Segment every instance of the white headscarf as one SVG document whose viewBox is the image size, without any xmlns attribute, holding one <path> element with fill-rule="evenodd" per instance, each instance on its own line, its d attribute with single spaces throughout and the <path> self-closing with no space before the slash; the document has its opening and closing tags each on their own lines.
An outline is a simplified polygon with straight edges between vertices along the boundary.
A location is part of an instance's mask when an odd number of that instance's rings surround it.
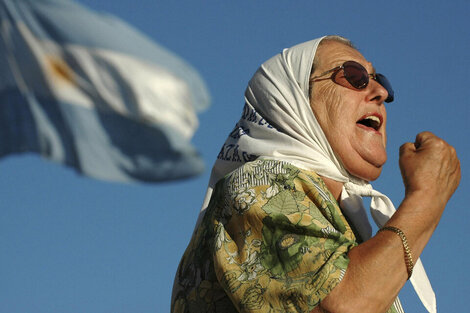
<svg viewBox="0 0 470 313">
<path fill-rule="evenodd" d="M 311 109 L 309 101 L 309 80 L 315 53 L 323 37 L 286 49 L 263 64 L 253 76 L 245 93 L 245 105 L 242 116 L 235 128 L 228 137 L 213 168 L 206 196 L 203 205 L 200 220 L 209 202 L 214 187 L 217 181 L 244 163 L 259 157 L 286 161 L 300 168 L 313 171 L 320 175 L 344 183 L 341 198 L 341 208 L 356 228 L 363 240 L 370 239 L 372 232 L 361 197 L 366 196 L 371 197 L 371 214 L 378 227 L 382 227 L 395 212 L 395 207 L 388 197 L 373 189 L 370 184 L 349 174 L 335 155 Z M 436 312 L 436 302 L 434 293 L 420 260 L 417 260 L 411 280 L 416 291 L 427 310 L 432 313 Z"/>
</svg>

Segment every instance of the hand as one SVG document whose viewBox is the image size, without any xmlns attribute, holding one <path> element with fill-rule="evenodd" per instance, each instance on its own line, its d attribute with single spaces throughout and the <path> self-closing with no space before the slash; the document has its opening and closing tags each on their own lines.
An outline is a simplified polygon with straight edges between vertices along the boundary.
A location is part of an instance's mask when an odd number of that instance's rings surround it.
<svg viewBox="0 0 470 313">
<path fill-rule="evenodd" d="M 407 196 L 416 192 L 423 192 L 426 197 L 435 197 L 434 200 L 438 200 L 441 205 L 445 205 L 456 189 L 459 183 L 461 175 L 460 168 L 460 163 L 457 157 L 455 149 L 443 140 L 436 136 L 430 132 L 422 132 L 417 135 L 414 143 L 405 143 L 400 148 L 400 156 L 399 163 L 405 187 L 405 192 Z"/>
</svg>

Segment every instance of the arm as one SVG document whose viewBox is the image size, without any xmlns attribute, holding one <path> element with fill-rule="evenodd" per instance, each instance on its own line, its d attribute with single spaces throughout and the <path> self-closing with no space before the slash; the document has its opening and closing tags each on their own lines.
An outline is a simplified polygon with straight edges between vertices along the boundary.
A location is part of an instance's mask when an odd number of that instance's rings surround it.
<svg viewBox="0 0 470 313">
<path fill-rule="evenodd" d="M 405 198 L 394 215 L 388 222 L 386 226 L 394 226 L 399 228 L 406 234 L 413 256 L 414 260 L 418 259 L 424 248 L 438 224 L 446 204 L 457 187 L 460 179 L 460 165 L 454 149 L 441 139 L 428 132 L 424 132 L 417 135 L 415 144 L 407 143 L 400 148 L 400 166 L 405 186 Z M 322 308 L 318 307 L 312 311 L 318 313 L 329 312 L 333 313 L 354 312 L 385 312 L 391 305 L 406 281 L 407 274 L 402 243 L 399 237 L 392 232 L 381 232 L 369 240 L 352 249 L 348 254 L 350 261 L 345 277 L 320 304 Z"/>
</svg>

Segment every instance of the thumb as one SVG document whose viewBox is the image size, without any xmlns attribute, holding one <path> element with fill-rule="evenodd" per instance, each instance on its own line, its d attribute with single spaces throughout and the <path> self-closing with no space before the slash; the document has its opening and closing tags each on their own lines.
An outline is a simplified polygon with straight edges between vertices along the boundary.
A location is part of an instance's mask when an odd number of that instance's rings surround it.
<svg viewBox="0 0 470 313">
<path fill-rule="evenodd" d="M 414 146 L 418 149 L 427 141 L 435 136 L 434 134 L 428 131 L 425 131 L 420 133 L 416 135 Z"/>
</svg>

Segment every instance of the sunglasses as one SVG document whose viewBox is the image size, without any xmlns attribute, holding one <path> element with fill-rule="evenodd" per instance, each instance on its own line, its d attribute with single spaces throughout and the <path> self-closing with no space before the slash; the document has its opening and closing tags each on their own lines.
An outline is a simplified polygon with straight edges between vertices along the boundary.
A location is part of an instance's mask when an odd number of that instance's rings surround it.
<svg viewBox="0 0 470 313">
<path fill-rule="evenodd" d="M 356 89 L 363 89 L 367 87 L 369 82 L 369 77 L 371 77 L 387 90 L 388 96 L 384 101 L 388 103 L 394 101 L 394 92 L 389 81 L 384 75 L 376 73 L 370 75 L 367 71 L 362 65 L 357 62 L 353 61 L 347 61 L 341 65 L 336 67 L 321 74 L 312 78 L 311 81 L 312 82 L 331 79 L 334 82 L 342 86 L 349 88 L 349 86 L 345 85 L 344 82 L 339 81 L 337 75 L 343 69 L 344 77 L 351 86 Z M 330 73 L 332 73 L 331 77 L 325 78 L 318 78 Z"/>
</svg>

